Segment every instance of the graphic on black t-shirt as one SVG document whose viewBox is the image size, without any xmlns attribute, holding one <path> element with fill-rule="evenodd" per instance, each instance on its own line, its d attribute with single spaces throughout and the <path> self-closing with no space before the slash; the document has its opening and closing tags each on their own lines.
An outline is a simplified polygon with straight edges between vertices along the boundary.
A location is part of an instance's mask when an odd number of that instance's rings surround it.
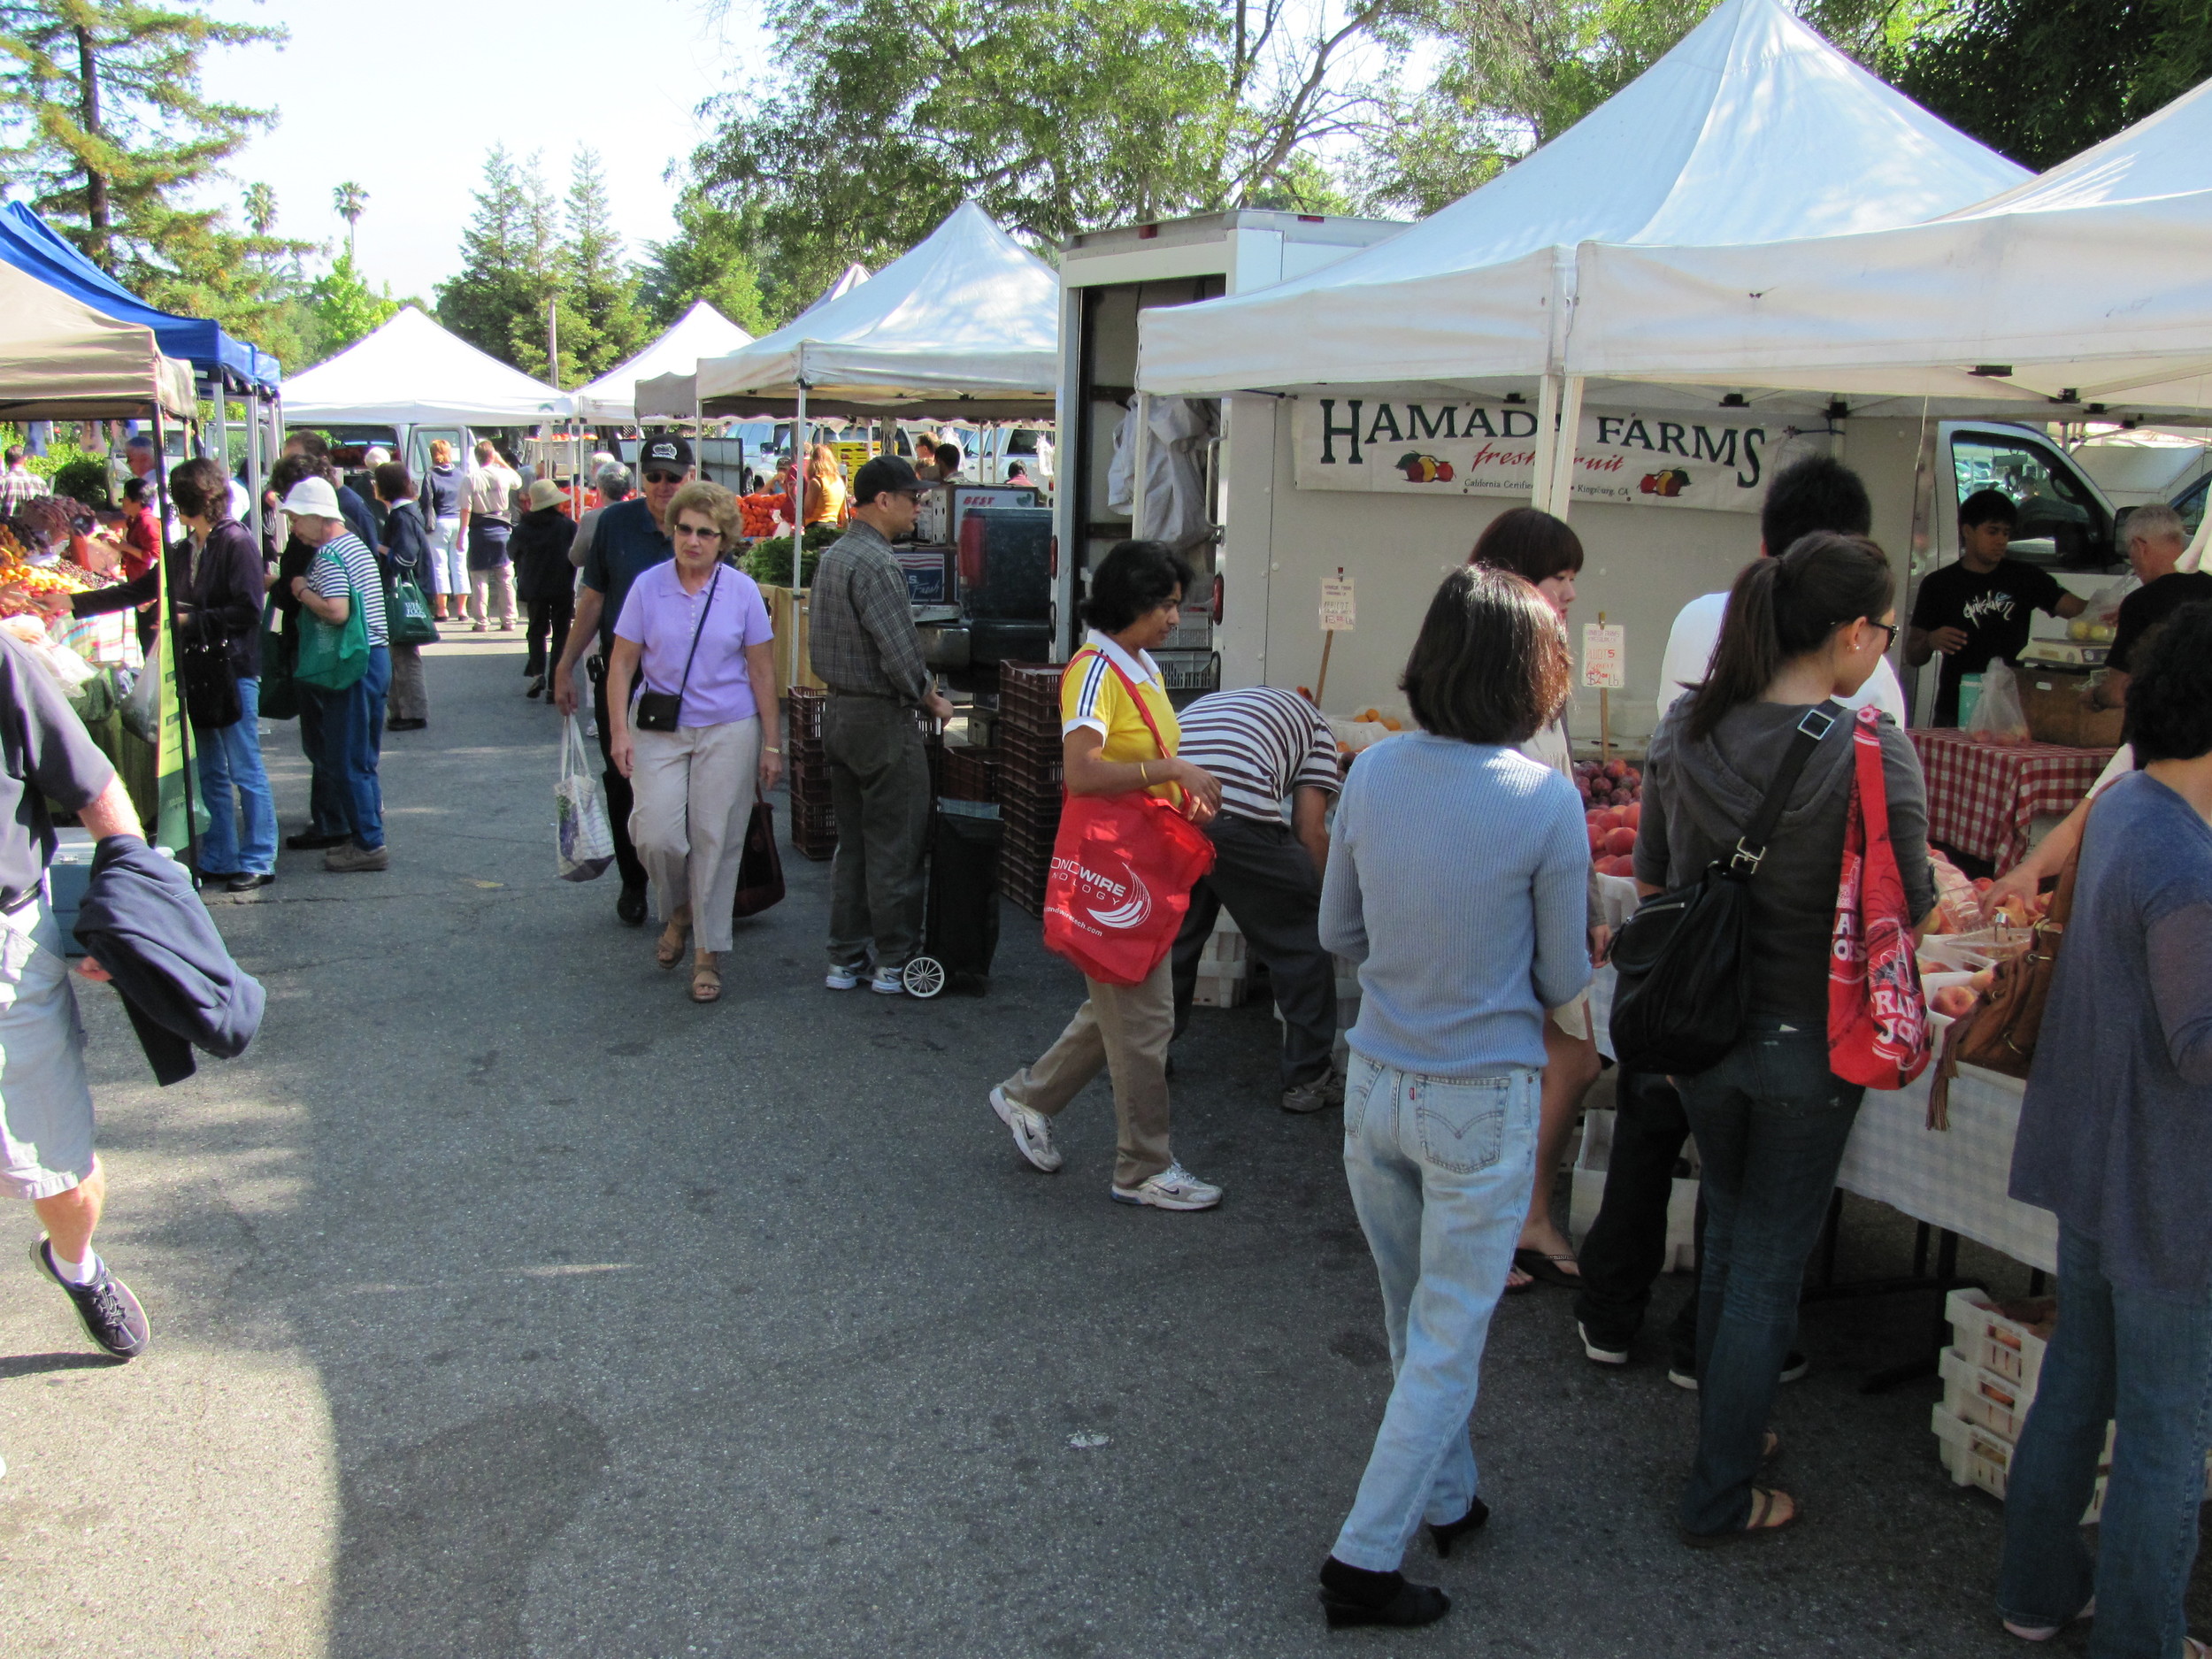
<svg viewBox="0 0 2212 1659">
<path fill-rule="evenodd" d="M 1935 725 L 1957 725 L 1962 675 L 1982 672 L 1993 660 L 2014 661 L 2029 640 L 2034 611 L 2055 611 L 2065 595 L 2062 587 L 2048 572 L 2009 557 L 1987 572 L 1971 571 L 1962 562 L 1946 566 L 1923 580 L 1909 621 L 1913 627 L 1931 633 L 1944 627 L 1958 627 L 1968 636 L 1962 649 L 1940 658 Z"/>
</svg>

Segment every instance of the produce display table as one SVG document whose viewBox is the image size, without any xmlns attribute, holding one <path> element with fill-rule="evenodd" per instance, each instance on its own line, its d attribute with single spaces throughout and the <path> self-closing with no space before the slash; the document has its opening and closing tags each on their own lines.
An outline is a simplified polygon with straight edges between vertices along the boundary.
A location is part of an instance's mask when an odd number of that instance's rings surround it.
<svg viewBox="0 0 2212 1659">
<path fill-rule="evenodd" d="M 1929 839 L 1991 864 L 2000 875 L 2018 863 L 2029 850 L 2031 826 L 2039 815 L 2064 816 L 2085 797 L 2115 752 L 2113 749 L 2079 749 L 2033 742 L 2011 746 L 1975 742 L 1956 728 L 1914 728 L 1910 732 L 1925 775 L 1929 805 Z"/>
</svg>

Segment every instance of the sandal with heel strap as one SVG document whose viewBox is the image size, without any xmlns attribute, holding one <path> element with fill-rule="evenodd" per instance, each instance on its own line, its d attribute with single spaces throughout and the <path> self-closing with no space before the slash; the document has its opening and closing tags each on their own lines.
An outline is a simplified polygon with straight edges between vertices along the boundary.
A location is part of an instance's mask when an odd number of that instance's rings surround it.
<svg viewBox="0 0 2212 1659">
<path fill-rule="evenodd" d="M 713 953 L 700 952 L 694 964 L 689 995 L 693 1002 L 703 1004 L 715 1002 L 720 999 L 722 992 L 718 960 Z"/>
<path fill-rule="evenodd" d="M 1788 1494 L 1774 1490 L 1753 1487 L 1751 1512 L 1744 1527 L 1710 1533 L 1694 1532 L 1686 1528 L 1678 1528 L 1682 1541 L 1692 1548 L 1709 1548 L 1740 1541 L 1769 1539 L 1795 1525 L 1802 1517 L 1802 1510 Z M 1779 1507 L 1786 1502 L 1791 1507 L 1780 1519 L 1775 1518 Z"/>
<path fill-rule="evenodd" d="M 672 912 L 656 942 L 655 956 L 657 963 L 664 969 L 672 969 L 682 959 L 690 922 L 688 906 L 680 906 Z"/>
</svg>

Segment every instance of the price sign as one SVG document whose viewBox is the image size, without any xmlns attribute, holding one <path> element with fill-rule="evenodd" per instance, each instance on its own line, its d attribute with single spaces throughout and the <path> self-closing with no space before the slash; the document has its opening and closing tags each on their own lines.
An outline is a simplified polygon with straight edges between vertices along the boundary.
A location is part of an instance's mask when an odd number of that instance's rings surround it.
<svg viewBox="0 0 2212 1659">
<path fill-rule="evenodd" d="M 1619 625 L 1586 624 L 1583 629 L 1583 687 L 1618 690 L 1624 687 L 1625 627 Z"/>
<path fill-rule="evenodd" d="M 1354 631 L 1356 610 L 1353 579 L 1340 577 L 1322 580 L 1319 617 L 1321 629 L 1327 633 Z"/>
</svg>

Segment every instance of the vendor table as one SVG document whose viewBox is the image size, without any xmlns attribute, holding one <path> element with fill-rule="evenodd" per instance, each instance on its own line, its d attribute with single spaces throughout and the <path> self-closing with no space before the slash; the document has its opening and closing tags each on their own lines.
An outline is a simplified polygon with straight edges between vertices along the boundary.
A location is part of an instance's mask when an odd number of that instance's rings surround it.
<svg viewBox="0 0 2212 1659">
<path fill-rule="evenodd" d="M 1909 732 L 1920 757 L 1928 790 L 1929 839 L 1991 864 L 2000 875 L 2018 863 L 2029 850 L 2031 826 L 2039 816 L 2066 814 L 2085 797 L 2115 752 L 2112 749 L 2081 749 L 2039 743 L 2001 745 L 1973 741 L 1956 728 L 1915 728 Z"/>
</svg>

